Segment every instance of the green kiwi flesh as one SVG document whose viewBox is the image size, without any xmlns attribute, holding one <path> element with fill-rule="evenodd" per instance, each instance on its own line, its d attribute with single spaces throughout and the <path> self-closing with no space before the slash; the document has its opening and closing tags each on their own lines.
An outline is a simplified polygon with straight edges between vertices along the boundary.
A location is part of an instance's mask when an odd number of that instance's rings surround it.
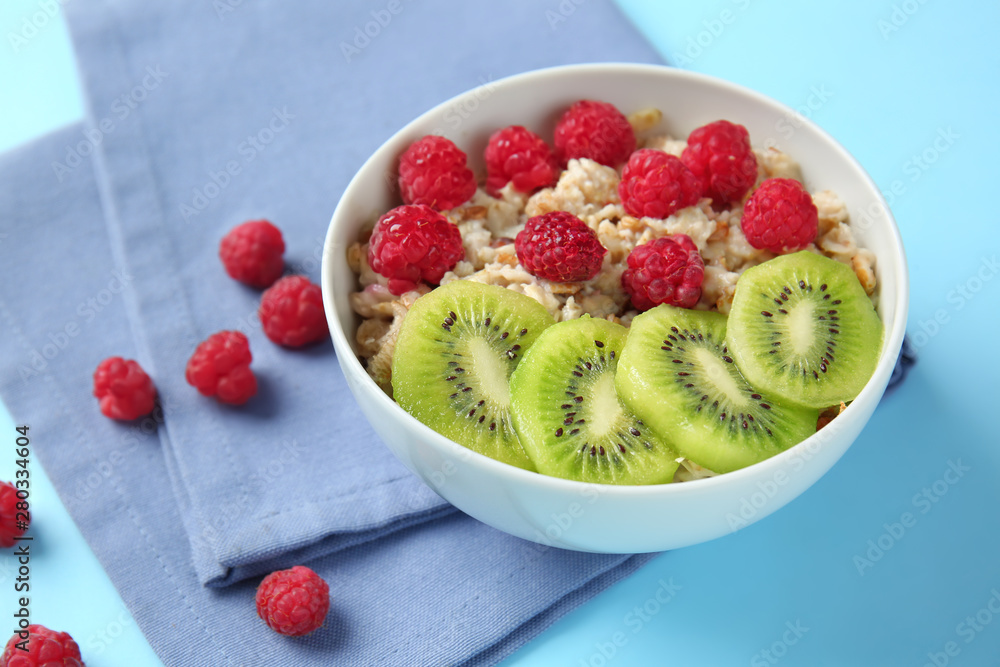
<svg viewBox="0 0 1000 667">
<path fill-rule="evenodd" d="M 778 257 L 745 271 L 738 280 L 730 314 L 728 343 L 739 368 L 752 384 L 785 400 L 807 406 L 821 408 L 853 400 L 871 377 L 877 365 L 883 337 L 883 326 L 871 302 L 851 268 L 837 261 L 806 251 Z"/>
<path fill-rule="evenodd" d="M 680 453 L 696 463 L 718 473 L 730 472 L 764 460 L 801 441 L 816 431 L 818 410 L 783 404 L 747 382 L 737 369 L 726 343 L 727 318 L 719 313 L 691 310 L 662 305 L 634 317 L 618 367 L 616 385 L 620 397 L 635 414 L 653 429 L 669 440 Z"/>
<path fill-rule="evenodd" d="M 678 454 L 621 403 L 615 389 L 616 368 L 629 331 L 617 323 L 586 317 L 554 324 L 543 332 L 515 370 L 511 380 L 512 410 L 515 427 L 528 454 L 539 472 L 552 476 L 591 483 L 640 485 L 671 482 L 678 465 Z"/>
<path fill-rule="evenodd" d="M 394 399 L 414 417 L 439 433 L 470 449 L 500 461 L 529 470 L 534 470 L 511 424 L 509 377 L 540 333 L 555 322 L 547 310 L 532 298 L 503 288 L 464 280 L 457 280 L 435 289 L 417 299 L 403 320 L 393 354 L 391 380 Z"/>
</svg>

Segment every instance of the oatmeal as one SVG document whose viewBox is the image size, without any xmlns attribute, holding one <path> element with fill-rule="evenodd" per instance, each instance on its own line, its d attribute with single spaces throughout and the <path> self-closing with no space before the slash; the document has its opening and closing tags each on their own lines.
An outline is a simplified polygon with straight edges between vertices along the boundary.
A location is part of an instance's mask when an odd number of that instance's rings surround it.
<svg viewBox="0 0 1000 667">
<path fill-rule="evenodd" d="M 621 283 L 628 257 L 636 247 L 662 237 L 682 234 L 690 238 L 704 261 L 704 276 L 696 309 L 729 313 L 738 279 L 745 270 L 775 257 L 774 253 L 752 246 L 741 227 L 743 209 L 752 192 L 768 178 L 803 180 L 800 168 L 792 156 L 772 148 L 752 150 L 757 164 L 756 183 L 741 199 L 719 206 L 706 197 L 663 218 L 629 216 L 619 194 L 622 171 L 586 158 L 570 159 L 554 184 L 526 195 L 508 183 L 493 196 L 480 186 L 468 201 L 442 213 L 458 227 L 465 255 L 439 279 L 441 285 L 460 279 L 501 286 L 529 296 L 544 306 L 557 321 L 576 319 L 586 314 L 627 326 L 638 313 Z M 529 218 L 557 211 L 572 213 L 592 229 L 607 252 L 595 277 L 577 282 L 555 282 L 534 276 L 519 263 L 514 240 Z M 388 289 L 388 280 L 368 266 L 368 239 L 361 239 L 348 249 L 349 266 L 358 276 L 359 290 L 351 295 L 351 305 L 362 321 L 356 333 L 357 350 L 372 377 L 389 394 L 391 360 L 396 334 L 409 306 L 432 287 L 421 281 L 416 288 L 396 296 Z M 819 218 L 817 235 L 804 249 L 834 259 L 852 268 L 869 297 L 875 294 L 874 253 L 858 245 L 844 202 L 834 192 L 823 190 L 810 193 Z M 688 142 L 664 134 L 640 139 L 637 145 L 680 157 Z M 660 122 L 659 110 L 640 110 L 629 118 L 638 132 L 646 131 Z"/>
</svg>

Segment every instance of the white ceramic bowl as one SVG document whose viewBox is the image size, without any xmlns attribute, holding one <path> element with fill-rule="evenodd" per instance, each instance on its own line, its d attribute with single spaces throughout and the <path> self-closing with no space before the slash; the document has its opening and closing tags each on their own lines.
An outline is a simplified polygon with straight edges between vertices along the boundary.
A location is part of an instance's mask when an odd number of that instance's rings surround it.
<svg viewBox="0 0 1000 667">
<path fill-rule="evenodd" d="M 338 359 L 354 396 L 379 435 L 400 460 L 445 499 L 468 514 L 496 528 L 543 545 L 583 551 L 623 553 L 660 551 L 699 543 L 728 534 L 777 510 L 807 489 L 843 455 L 869 419 L 885 389 L 902 342 L 907 313 L 908 283 L 904 252 L 898 231 L 880 192 L 859 164 L 831 137 L 791 109 L 750 90 L 706 76 L 664 67 L 627 64 L 601 64 L 560 67 L 526 73 L 491 83 L 458 96 L 423 114 L 388 140 L 366 162 L 348 186 L 332 218 L 324 249 L 322 283 L 326 312 Z M 526 472 L 472 452 L 419 423 L 384 394 L 366 373 L 355 353 L 354 335 L 358 321 L 348 302 L 357 282 L 346 261 L 347 248 L 358 238 L 359 230 L 399 203 L 391 187 L 398 157 L 411 142 L 429 133 L 447 136 L 467 152 L 474 172 L 484 174 L 482 155 L 490 133 L 501 127 L 520 123 L 550 140 L 556 119 L 573 101 L 586 98 L 609 101 L 626 113 L 653 106 L 665 112 L 662 130 L 681 137 L 702 124 L 724 118 L 747 126 L 754 146 L 774 145 L 800 162 L 808 189 L 833 189 L 846 203 L 862 244 L 877 254 L 878 310 L 886 329 L 880 362 L 869 384 L 841 416 L 807 440 L 759 464 L 710 479 L 656 486 L 626 487 L 586 484 Z"/>
</svg>

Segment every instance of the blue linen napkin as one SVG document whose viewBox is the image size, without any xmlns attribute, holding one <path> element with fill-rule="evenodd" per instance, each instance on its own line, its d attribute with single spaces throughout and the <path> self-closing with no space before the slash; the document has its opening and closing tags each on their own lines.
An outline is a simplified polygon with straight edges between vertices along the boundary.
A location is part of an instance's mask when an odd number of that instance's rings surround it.
<svg viewBox="0 0 1000 667">
<path fill-rule="evenodd" d="M 918 358 L 915 347 L 910 341 L 908 337 L 904 337 L 903 343 L 888 383 L 885 395 L 887 396 L 899 386 L 904 381 L 912 366 L 916 364 Z"/>
<path fill-rule="evenodd" d="M 78 0 L 65 6 L 88 98 L 89 119 L 0 159 L 0 320 L 0 394 L 17 420 L 30 425 L 37 453 L 67 507 L 165 664 L 487 664 L 502 658 L 568 610 L 639 567 L 649 556 L 599 556 L 546 549 L 500 533 L 455 512 L 396 462 L 366 424 L 344 383 L 329 343 L 302 351 L 285 351 L 266 340 L 253 316 L 260 294 L 227 278 L 216 256 L 218 241 L 228 229 L 246 219 L 267 217 L 284 229 L 290 269 L 317 279 L 322 238 L 339 194 L 368 154 L 407 120 L 453 94 L 521 70 L 586 60 L 659 60 L 613 6 L 603 1 L 546 10 L 526 1 L 490 7 L 444 3 L 298 3 L 179 0 L 158 6 L 133 0 Z M 330 582 L 334 606 L 323 630 L 294 643 L 262 629 L 252 610 L 254 575 L 306 561 Z M 245 406 L 233 409 L 200 396 L 184 382 L 184 365 L 197 343 L 220 329 L 242 329 L 250 338 L 261 392 Z M 145 420 L 124 424 L 103 419 L 90 392 L 93 368 L 111 354 L 137 358 L 157 384 L 162 408 Z"/>
<path fill-rule="evenodd" d="M 374 2 L 352 7 L 225 0 L 150 6 L 134 1 L 76 0 L 67 7 L 91 108 L 87 124 L 67 129 L 0 160 L 0 258 L 6 278 L 0 286 L 0 393 L 19 421 L 30 423 L 37 451 L 68 508 L 160 657 L 168 664 L 487 664 L 502 658 L 568 610 L 638 567 L 650 557 L 591 556 L 545 549 L 499 533 L 452 511 L 392 459 L 365 423 L 344 386 L 329 344 L 298 353 L 275 348 L 262 336 L 253 316 L 258 294 L 227 279 L 214 253 L 222 234 L 243 219 L 268 216 L 285 230 L 291 267 L 316 279 L 323 232 L 338 195 L 367 154 L 407 120 L 453 93 L 518 71 L 566 62 L 616 59 L 655 63 L 656 57 L 609 4 L 595 1 L 539 7 L 524 1 L 496 7 Z M 249 601 L 259 573 L 306 561 L 330 582 L 334 605 L 326 628 L 304 641 L 290 642 L 262 630 Z M 183 381 L 183 366 L 197 342 L 222 327 L 242 329 L 251 337 L 262 394 L 244 408 L 228 408 L 198 396 Z M 98 415 L 89 377 L 99 360 L 113 354 L 139 359 L 159 385 L 163 410 L 135 424 L 115 424 Z"/>
</svg>

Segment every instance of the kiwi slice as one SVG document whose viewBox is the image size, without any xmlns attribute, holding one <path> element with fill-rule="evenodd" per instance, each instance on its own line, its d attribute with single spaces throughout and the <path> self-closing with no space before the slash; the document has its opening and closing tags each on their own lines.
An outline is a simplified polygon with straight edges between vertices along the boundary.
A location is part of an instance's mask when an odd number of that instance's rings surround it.
<svg viewBox="0 0 1000 667">
<path fill-rule="evenodd" d="M 586 317 L 558 323 L 543 331 L 511 377 L 512 409 L 515 427 L 528 454 L 540 473 L 583 482 L 609 484 L 649 484 L 670 482 L 678 465 L 676 453 L 620 402 L 615 389 L 616 366 L 629 332 L 619 324 Z"/>
<path fill-rule="evenodd" d="M 437 288 L 417 299 L 403 320 L 393 354 L 391 380 L 394 399 L 414 417 L 439 433 L 475 451 L 500 461 L 529 470 L 534 470 L 511 424 L 509 379 L 514 369 L 540 333 L 555 321 L 547 310 L 534 299 L 501 287 L 459 280 Z"/>
<path fill-rule="evenodd" d="M 718 473 L 728 472 L 762 461 L 815 433 L 818 410 L 782 404 L 747 382 L 737 369 L 726 343 L 727 321 L 725 315 L 661 305 L 635 317 L 617 369 L 616 387 L 623 401 L 642 420 L 673 443 L 679 452 L 696 463 Z"/>
<path fill-rule="evenodd" d="M 883 326 L 871 302 L 851 268 L 834 260 L 806 251 L 778 257 L 745 271 L 737 283 L 730 315 L 728 342 L 738 367 L 752 384 L 788 401 L 811 407 L 821 408 L 853 400 L 874 373 L 881 350 Z"/>
</svg>

